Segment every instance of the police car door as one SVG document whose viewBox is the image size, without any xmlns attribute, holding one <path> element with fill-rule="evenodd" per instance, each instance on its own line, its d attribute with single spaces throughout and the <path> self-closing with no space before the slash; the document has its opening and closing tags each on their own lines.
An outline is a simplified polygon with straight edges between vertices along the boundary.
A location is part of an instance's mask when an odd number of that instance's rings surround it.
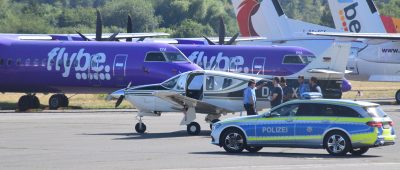
<svg viewBox="0 0 400 170">
<path fill-rule="evenodd" d="M 295 129 L 294 128 L 293 115 L 297 112 L 298 106 L 297 104 L 288 104 L 290 105 L 285 105 L 277 108 L 273 110 L 263 118 L 259 119 L 259 120 L 256 126 L 256 132 L 257 140 L 258 144 L 265 145 L 273 145 L 280 146 L 291 145 L 294 143 L 291 139 L 294 137 L 294 133 Z"/>
<path fill-rule="evenodd" d="M 317 146 L 321 146 L 322 142 L 323 134 L 331 127 L 332 123 L 337 119 L 336 114 L 337 106 L 328 104 L 308 103 L 301 103 L 295 117 L 295 137 L 297 141 L 296 144 L 298 145 L 310 147 Z"/>
</svg>

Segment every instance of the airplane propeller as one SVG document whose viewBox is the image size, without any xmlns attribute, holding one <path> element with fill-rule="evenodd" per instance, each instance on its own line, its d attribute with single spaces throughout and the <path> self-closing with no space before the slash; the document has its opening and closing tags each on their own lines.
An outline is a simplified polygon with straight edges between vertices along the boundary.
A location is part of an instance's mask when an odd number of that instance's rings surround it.
<svg viewBox="0 0 400 170">
<path fill-rule="evenodd" d="M 238 37 L 239 35 L 239 33 L 237 33 L 226 43 L 225 44 L 226 30 L 223 18 L 221 17 L 220 16 L 219 29 L 218 33 L 219 39 L 218 44 L 221 45 L 232 45 Z M 205 36 L 203 36 L 207 41 L 209 45 L 216 45 L 215 43 Z"/>
<path fill-rule="evenodd" d="M 125 95 L 121 95 L 118 99 L 115 105 L 115 108 L 118 108 L 124 99 L 125 97 Z M 131 86 L 131 81 L 126 88 L 125 87 L 124 91 L 130 88 Z"/>
<path fill-rule="evenodd" d="M 96 36 L 94 40 L 87 37 L 78 31 L 76 31 L 80 37 L 84 39 L 86 41 L 119 41 L 116 38 L 119 33 L 117 32 L 112 35 L 108 38 L 103 39 L 102 37 L 103 23 L 101 14 L 99 10 L 96 10 L 97 17 L 96 20 Z"/>
</svg>

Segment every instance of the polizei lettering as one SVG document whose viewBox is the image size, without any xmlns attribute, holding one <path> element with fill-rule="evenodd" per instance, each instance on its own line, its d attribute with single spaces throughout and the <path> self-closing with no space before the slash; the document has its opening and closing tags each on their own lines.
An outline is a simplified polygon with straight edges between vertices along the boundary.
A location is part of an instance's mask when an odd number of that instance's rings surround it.
<svg viewBox="0 0 400 170">
<path fill-rule="evenodd" d="M 357 19 L 356 21 L 357 13 L 356 7 L 358 6 L 358 2 L 356 2 L 352 4 L 339 11 L 339 14 L 341 18 L 342 24 L 344 28 L 344 31 L 347 31 L 359 33 L 361 31 L 362 27 L 359 21 Z M 348 22 L 350 23 L 347 23 Z"/>
<path fill-rule="evenodd" d="M 249 73 L 249 68 L 247 67 L 243 67 L 244 65 L 244 58 L 241 56 L 229 57 L 224 55 L 223 52 L 219 52 L 216 56 L 206 56 L 204 52 L 202 51 L 194 51 L 188 58 L 194 63 L 195 63 L 201 67 L 206 70 L 216 70 L 233 72 L 240 73 Z"/>
<path fill-rule="evenodd" d="M 110 70 L 111 71 L 110 66 L 105 64 L 106 60 L 106 57 L 105 53 L 100 53 L 92 54 L 85 52 L 84 47 L 77 52 L 71 53 L 66 52 L 66 48 L 57 48 L 52 49 L 48 54 L 47 67 L 48 72 L 53 70 L 62 72 L 62 77 L 66 78 L 71 76 L 71 72 L 74 71 L 75 73 L 75 78 L 79 80 L 111 80 Z"/>
<path fill-rule="evenodd" d="M 288 128 L 286 127 L 263 127 L 262 129 L 262 133 L 288 133 Z"/>
</svg>

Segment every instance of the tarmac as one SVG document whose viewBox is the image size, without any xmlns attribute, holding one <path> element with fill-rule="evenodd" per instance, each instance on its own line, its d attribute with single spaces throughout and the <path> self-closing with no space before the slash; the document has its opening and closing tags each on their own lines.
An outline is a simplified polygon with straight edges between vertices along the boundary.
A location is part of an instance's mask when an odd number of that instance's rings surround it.
<svg viewBox="0 0 400 170">
<path fill-rule="evenodd" d="M 0 111 L 0 169 L 28 169 L 32 170 L 39 169 L 154 169 L 292 169 L 322 169 L 326 170 L 349 169 L 378 169 L 382 170 L 391 169 L 400 169 L 400 146 L 398 138 L 395 145 L 370 149 L 364 156 L 356 157 L 351 156 L 335 157 L 328 155 L 326 151 L 322 149 L 283 148 L 265 148 L 258 153 L 251 153 L 231 154 L 227 153 L 220 147 L 210 144 L 210 135 L 209 125 L 205 123 L 203 115 L 198 115 L 197 121 L 202 125 L 202 133 L 198 136 L 187 136 L 186 127 L 178 125 L 183 116 L 183 113 L 166 113 L 159 117 L 147 117 L 143 120 L 147 126 L 147 132 L 142 135 L 134 132 L 134 126 L 137 121 L 135 117 L 136 110 L 72 110 L 68 111 L 45 111 L 37 113 L 16 113 L 12 111 Z M 395 123 L 400 122 L 400 105 L 386 105 L 382 107 L 394 121 L 397 135 L 400 131 L 400 126 Z M 222 117 L 222 119 L 240 115 L 236 114 Z"/>
</svg>

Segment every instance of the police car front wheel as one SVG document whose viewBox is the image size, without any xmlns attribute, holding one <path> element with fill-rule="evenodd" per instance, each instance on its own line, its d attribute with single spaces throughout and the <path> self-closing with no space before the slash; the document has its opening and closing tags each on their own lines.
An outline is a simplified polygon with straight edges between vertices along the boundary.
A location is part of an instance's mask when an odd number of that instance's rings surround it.
<svg viewBox="0 0 400 170">
<path fill-rule="evenodd" d="M 238 129 L 230 129 L 223 133 L 223 134 L 221 138 L 222 145 L 225 150 L 230 153 L 238 153 L 242 152 L 245 148 L 245 137 L 243 133 Z"/>
<path fill-rule="evenodd" d="M 340 131 L 334 131 L 327 134 L 324 139 L 324 145 L 329 154 L 333 155 L 334 156 L 341 156 L 345 155 L 350 151 L 351 145 L 350 141 L 347 135 L 344 133 Z"/>
</svg>

